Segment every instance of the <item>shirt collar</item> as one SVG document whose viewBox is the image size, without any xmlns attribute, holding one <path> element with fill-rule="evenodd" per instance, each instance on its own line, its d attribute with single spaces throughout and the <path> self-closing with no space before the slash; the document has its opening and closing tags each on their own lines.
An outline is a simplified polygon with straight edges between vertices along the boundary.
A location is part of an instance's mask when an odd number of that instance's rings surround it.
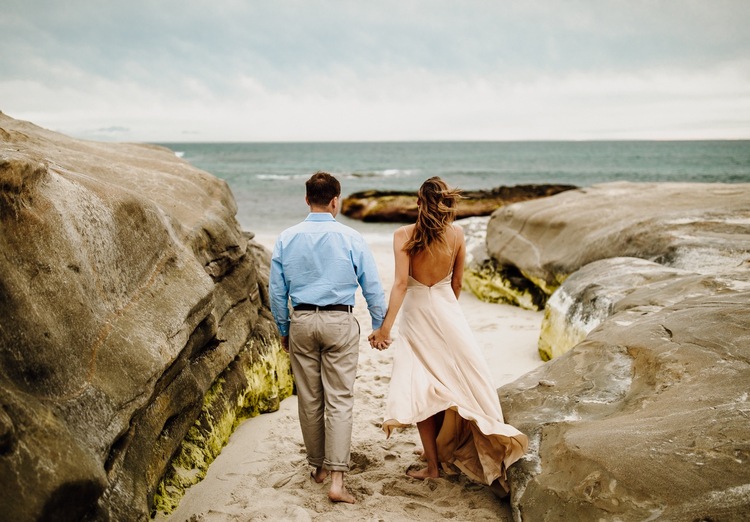
<svg viewBox="0 0 750 522">
<path fill-rule="evenodd" d="M 335 219 L 331 213 L 327 212 L 310 212 L 305 220 L 306 221 L 320 222 L 331 221 L 335 221 Z"/>
</svg>

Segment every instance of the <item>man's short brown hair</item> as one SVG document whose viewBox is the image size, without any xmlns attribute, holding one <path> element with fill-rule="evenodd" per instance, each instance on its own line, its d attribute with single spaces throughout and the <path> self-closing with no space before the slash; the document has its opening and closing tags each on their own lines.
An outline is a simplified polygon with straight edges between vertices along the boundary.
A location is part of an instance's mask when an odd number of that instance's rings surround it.
<svg viewBox="0 0 750 522">
<path fill-rule="evenodd" d="M 341 186 L 338 180 L 329 173 L 318 171 L 306 182 L 306 194 L 309 205 L 326 206 L 336 197 L 340 195 L 341 191 Z"/>
</svg>

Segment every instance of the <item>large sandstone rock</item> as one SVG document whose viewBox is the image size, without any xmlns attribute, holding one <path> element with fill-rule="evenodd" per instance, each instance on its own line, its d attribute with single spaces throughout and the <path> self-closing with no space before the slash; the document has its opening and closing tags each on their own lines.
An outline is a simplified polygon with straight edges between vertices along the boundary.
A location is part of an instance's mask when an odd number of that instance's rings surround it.
<svg viewBox="0 0 750 522">
<path fill-rule="evenodd" d="M 540 340 L 540 355 L 550 362 L 499 390 L 507 421 L 531 436 L 530 452 L 509 471 L 515 520 L 743 520 L 750 511 L 750 438 L 750 403 L 747 389 L 750 373 L 750 184 L 643 184 L 619 183 L 602 185 L 497 210 L 488 224 L 487 243 L 490 259 L 504 270 L 514 269 L 548 295 Z"/>
<path fill-rule="evenodd" d="M 507 421 L 531 436 L 531 452 L 510 469 L 515 520 L 586 520 L 627 521 L 658 520 L 710 520 L 733 521 L 747 520 L 750 507 L 750 404 L 748 389 L 750 376 L 750 291 L 685 298 L 650 314 L 634 306 L 615 313 L 573 349 L 499 390 Z"/>
<path fill-rule="evenodd" d="M 169 150 L 153 146 L 80 142 L 0 114 L 0 377 L 0 504 L 6 520 L 146 520 L 153 508 L 169 509 L 185 486 L 199 479 L 239 418 L 278 407 L 278 401 L 292 392 L 288 361 L 280 352 L 264 289 L 267 283 L 267 253 L 239 230 L 233 196 L 225 183 L 175 157 Z"/>
<path fill-rule="evenodd" d="M 750 266 L 713 275 L 698 274 L 684 270 L 667 267 L 654 262 L 636 258 L 612 258 L 592 262 L 572 274 L 552 295 L 546 303 L 539 341 L 540 356 L 545 361 L 561 355 L 586 338 L 588 333 L 619 311 L 631 309 L 645 315 L 677 303 L 688 297 L 708 296 L 750 290 Z"/>
<path fill-rule="evenodd" d="M 569 191 L 549 197 L 502 207 L 494 212 L 488 224 L 487 245 L 489 255 L 501 266 L 513 266 L 549 296 L 569 275 L 592 261 L 616 257 L 636 257 L 651 260 L 670 267 L 708 274 L 735 268 L 747 259 L 750 251 L 750 184 L 660 183 L 615 182 Z"/>
</svg>

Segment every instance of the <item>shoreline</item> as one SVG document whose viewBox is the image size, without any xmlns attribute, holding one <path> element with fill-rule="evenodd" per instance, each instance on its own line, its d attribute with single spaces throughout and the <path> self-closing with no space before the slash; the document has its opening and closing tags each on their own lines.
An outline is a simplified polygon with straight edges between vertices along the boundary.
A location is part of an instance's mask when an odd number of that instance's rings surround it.
<svg viewBox="0 0 750 522">
<path fill-rule="evenodd" d="M 174 512 L 168 516 L 158 514 L 153 520 L 168 521 L 243 521 L 263 518 L 306 521 L 454 518 L 462 520 L 512 520 L 508 499 L 499 499 L 487 488 L 469 481 L 465 476 L 442 476 L 437 480 L 416 481 L 404 475 L 408 467 L 419 464 L 415 449 L 419 447 L 419 436 L 416 427 L 400 430 L 387 439 L 380 428 L 392 361 L 392 352 L 372 350 L 366 340 L 372 328 L 364 299 L 359 291 L 354 312 L 361 326 L 360 356 L 355 392 L 354 426 L 352 438 L 351 469 L 346 477 L 347 487 L 358 499 L 355 505 L 331 503 L 327 498 L 328 481 L 318 485 L 310 477 L 298 422 L 296 396 L 284 399 L 278 411 L 249 419 L 240 425 L 209 469 L 204 480 L 189 489 Z M 459 302 L 485 355 L 497 388 L 544 364 L 536 351 L 543 312 L 534 312 L 506 305 L 481 302 L 469 290 L 463 290 Z M 374 255 L 387 298 L 393 281 L 393 259 L 390 235 L 364 232 L 364 236 Z M 272 250 L 276 234 L 258 233 L 254 240 Z"/>
</svg>

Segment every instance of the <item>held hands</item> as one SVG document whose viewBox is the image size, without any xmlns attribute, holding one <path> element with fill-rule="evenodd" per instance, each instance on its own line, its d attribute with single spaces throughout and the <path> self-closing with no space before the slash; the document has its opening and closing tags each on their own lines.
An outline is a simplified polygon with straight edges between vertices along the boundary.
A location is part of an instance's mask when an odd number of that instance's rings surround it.
<svg viewBox="0 0 750 522">
<path fill-rule="evenodd" d="M 368 337 L 371 347 L 381 351 L 389 347 L 393 341 L 390 337 L 390 335 L 383 332 L 382 329 L 377 329 L 372 332 Z"/>
</svg>

